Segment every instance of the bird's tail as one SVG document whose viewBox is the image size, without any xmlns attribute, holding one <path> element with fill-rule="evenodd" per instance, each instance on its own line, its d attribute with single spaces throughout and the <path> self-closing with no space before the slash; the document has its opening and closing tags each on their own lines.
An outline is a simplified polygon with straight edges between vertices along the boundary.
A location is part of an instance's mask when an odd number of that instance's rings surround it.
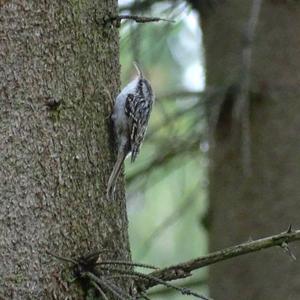
<svg viewBox="0 0 300 300">
<path fill-rule="evenodd" d="M 137 71 L 138 75 L 140 78 L 144 78 L 143 72 L 142 72 L 140 68 L 136 62 L 133 62 L 134 66 Z"/>
<path fill-rule="evenodd" d="M 120 153 L 114 166 L 113 170 L 110 176 L 107 187 L 107 197 L 109 200 L 114 198 L 113 197 L 116 183 L 120 172 L 124 161 L 126 157 L 126 155 L 122 153 Z"/>
</svg>

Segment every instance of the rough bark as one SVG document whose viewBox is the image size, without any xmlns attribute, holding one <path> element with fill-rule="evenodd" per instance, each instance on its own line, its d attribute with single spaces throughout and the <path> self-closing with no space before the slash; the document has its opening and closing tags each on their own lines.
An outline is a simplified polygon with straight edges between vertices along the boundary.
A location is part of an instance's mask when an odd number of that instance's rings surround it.
<svg viewBox="0 0 300 300">
<path fill-rule="evenodd" d="M 261 95 L 250 102 L 251 173 L 247 174 L 244 170 L 240 136 L 236 135 L 236 125 L 232 119 L 232 99 L 228 100 L 218 121 L 215 144 L 210 150 L 210 197 L 212 222 L 210 230 L 210 250 L 220 249 L 251 238 L 256 238 L 284 230 L 290 223 L 299 228 L 300 194 L 299 184 L 300 178 L 300 139 L 298 138 L 300 130 L 300 103 L 299 99 L 300 61 L 300 5 L 295 1 L 264 1 L 253 46 L 253 61 L 251 69 L 251 91 Z M 212 297 L 219 300 L 226 299 L 262 300 L 269 299 L 300 299 L 300 290 L 299 265 L 289 260 L 280 249 L 273 249 L 264 253 L 258 253 L 211 266 L 209 283 Z M 241 32 L 249 16 L 252 1 L 229 0 L 219 2 L 214 11 L 202 20 L 206 56 L 207 84 L 213 86 L 234 84 L 239 81 L 242 48 Z M 291 245 L 294 252 L 299 258 L 300 250 L 298 245 Z"/>
<path fill-rule="evenodd" d="M 104 26 L 100 21 L 109 13 L 116 14 L 117 0 L 98 1 L 94 0 L 76 1 L 33 1 L 11 0 L 2 3 L 0 15 L 0 88 L 0 202 L 0 295 L 6 299 L 68 299 L 80 299 L 84 296 L 79 285 L 67 285 L 60 278 L 63 263 L 46 254 L 46 250 L 68 257 L 80 256 L 101 248 L 109 249 L 114 254 L 110 256 L 129 260 L 130 256 L 127 232 L 127 220 L 123 182 L 118 185 L 115 201 L 109 202 L 105 196 L 106 184 L 115 159 L 108 115 L 112 104 L 109 95 L 115 96 L 119 88 L 119 49 L 117 29 L 109 25 Z"/>
</svg>

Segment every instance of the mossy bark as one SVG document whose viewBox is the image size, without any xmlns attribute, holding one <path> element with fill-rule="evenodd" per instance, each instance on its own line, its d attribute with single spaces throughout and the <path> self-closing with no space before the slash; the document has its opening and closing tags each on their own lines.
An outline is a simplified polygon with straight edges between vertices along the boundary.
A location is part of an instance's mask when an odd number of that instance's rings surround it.
<svg viewBox="0 0 300 300">
<path fill-rule="evenodd" d="M 8 299 L 68 299 L 80 299 L 84 297 L 80 286 L 66 284 L 60 277 L 60 271 L 65 267 L 63 263 L 46 254 L 46 250 L 68 257 L 75 257 L 103 248 L 111 250 L 115 258 L 130 259 L 124 186 L 122 178 L 118 184 L 115 201 L 108 201 L 105 196 L 106 184 L 116 157 L 109 116 L 112 105 L 111 100 L 117 93 L 120 85 L 119 44 L 118 30 L 110 24 L 105 25 L 101 22 L 105 16 L 117 13 L 117 0 L 98 1 L 94 0 L 76 1 L 26 1 L 16 0 L 4 2 L 1 7 L 0 48 L 1 71 L 0 76 L 0 202 L 0 295 Z"/>
<path fill-rule="evenodd" d="M 300 5 L 294 1 L 263 1 L 262 9 L 253 45 L 253 55 L 250 73 L 251 79 L 251 94 L 250 115 L 250 171 L 245 169 L 241 135 L 237 134 L 237 125 L 232 118 L 234 101 L 228 101 L 219 119 L 215 134 L 215 142 L 210 151 L 210 197 L 212 222 L 210 230 L 210 250 L 215 250 L 245 241 L 250 238 L 256 238 L 284 231 L 290 223 L 299 229 L 300 193 L 299 185 L 300 179 L 300 139 L 298 138 L 300 130 L 300 103 L 299 99 L 300 63 L 299 39 L 300 35 Z M 264 252 L 253 254 L 216 265 L 211 268 L 209 281 L 212 298 L 220 300 L 225 299 L 263 300 L 300 299 L 300 289 L 299 266 L 295 263 L 280 249 L 275 248 Z M 214 10 L 202 19 L 206 57 L 207 81 L 208 86 L 230 85 L 238 83 L 240 79 L 242 44 L 242 31 L 249 18 L 252 1 L 229 0 L 231 1 L 219 1 Z M 300 256 L 300 247 L 296 244 L 291 247 L 296 256 Z"/>
</svg>

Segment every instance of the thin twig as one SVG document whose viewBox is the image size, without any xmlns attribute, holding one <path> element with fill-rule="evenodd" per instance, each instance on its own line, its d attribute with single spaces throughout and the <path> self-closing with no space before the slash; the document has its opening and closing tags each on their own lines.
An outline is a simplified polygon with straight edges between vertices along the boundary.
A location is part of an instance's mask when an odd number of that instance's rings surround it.
<svg viewBox="0 0 300 300">
<path fill-rule="evenodd" d="M 116 296 L 120 299 L 123 300 L 133 299 L 128 295 L 128 298 L 124 298 L 123 296 L 124 292 L 119 289 L 118 287 L 113 284 L 102 278 L 101 279 L 97 277 L 97 276 L 90 272 L 86 272 L 81 275 L 85 277 L 86 277 L 100 285 L 102 285 Z"/>
<path fill-rule="evenodd" d="M 186 288 L 184 288 L 178 287 L 169 283 L 154 276 L 150 274 L 144 274 L 137 272 L 136 273 L 136 274 L 138 277 L 146 279 L 152 282 L 152 281 L 157 283 L 155 284 L 161 284 L 169 288 L 171 288 L 180 292 L 184 295 L 191 295 L 197 298 L 207 300 L 210 298 L 205 297 Z"/>
<path fill-rule="evenodd" d="M 284 252 L 288 254 L 288 255 L 291 259 L 293 261 L 297 260 L 296 259 L 296 257 L 291 250 L 289 246 L 286 242 L 284 242 L 281 244 L 281 248 L 285 251 Z"/>
<path fill-rule="evenodd" d="M 136 275 L 130 274 L 114 274 L 112 275 L 105 275 L 105 278 L 109 279 L 124 278 L 129 278 L 136 277 Z"/>
<path fill-rule="evenodd" d="M 205 256 L 201 257 L 182 263 L 172 266 L 150 273 L 150 276 L 154 276 L 161 279 L 165 281 L 169 281 L 187 277 L 190 276 L 192 271 L 214 264 L 220 261 L 228 260 L 228 259 L 264 249 L 276 246 L 281 246 L 285 243 L 287 244 L 296 240 L 300 240 L 300 230 L 292 231 L 290 232 L 289 230 L 279 234 L 264 238 L 253 241 L 250 241 L 234 246 L 218 251 L 211 253 Z M 135 282 L 137 287 L 141 286 L 147 289 L 158 284 L 153 281 L 140 280 Z"/>
<path fill-rule="evenodd" d="M 96 288 L 101 295 L 104 300 L 109 300 L 104 292 L 100 286 L 94 281 L 92 281 L 92 285 Z"/>
<path fill-rule="evenodd" d="M 75 265 L 79 263 L 76 260 L 69 258 L 64 257 L 54 254 L 48 250 L 44 251 L 49 255 L 56 258 L 56 259 L 71 263 Z"/>
<path fill-rule="evenodd" d="M 207 279 L 195 278 L 190 277 L 189 281 L 185 281 L 184 284 L 180 284 L 178 287 L 193 289 L 194 288 L 198 288 L 202 286 L 207 285 Z M 170 296 L 174 293 L 177 292 L 173 290 L 165 287 L 166 286 L 162 286 L 162 287 L 151 290 L 148 294 L 149 296 L 160 297 Z"/>
<path fill-rule="evenodd" d="M 166 18 L 153 17 L 149 17 L 134 15 L 120 15 L 116 16 L 110 17 L 110 21 L 116 21 L 120 22 L 122 20 L 130 20 L 134 21 L 138 23 L 142 23 L 157 22 L 163 21 L 166 22 L 174 23 L 175 21 L 176 20 L 164 19 Z"/>
<path fill-rule="evenodd" d="M 152 269 L 154 269 L 158 270 L 159 268 L 155 266 L 146 264 L 138 263 L 134 263 L 126 261 L 117 261 L 112 260 L 108 261 L 97 261 L 96 265 L 106 265 L 110 264 L 119 265 L 125 265 L 137 267 Z"/>
<path fill-rule="evenodd" d="M 101 279 L 102 283 L 103 284 L 107 287 L 108 287 L 112 290 L 113 290 L 119 294 L 119 298 L 121 294 L 121 297 L 124 297 L 120 299 L 126 299 L 133 300 L 133 296 L 132 298 L 129 294 L 128 295 L 126 291 L 122 290 L 122 289 L 111 282 L 107 280 L 102 277 Z"/>
<path fill-rule="evenodd" d="M 130 277 L 137 277 L 141 279 L 148 280 L 146 281 L 157 283 L 153 285 L 161 284 L 165 286 L 176 290 L 181 292 L 184 295 L 192 295 L 196 297 L 201 299 L 208 300 L 208 298 L 191 291 L 189 289 L 183 288 L 178 287 L 171 284 L 162 279 L 159 278 L 151 274 L 154 274 L 154 272 L 150 274 L 146 274 L 130 270 L 126 270 L 117 268 L 107 268 L 103 267 L 100 269 L 102 269 L 106 271 L 115 272 L 122 274 L 128 275 Z"/>
<path fill-rule="evenodd" d="M 152 300 L 145 294 L 147 293 L 142 292 L 138 294 L 141 295 L 139 296 L 146 300 Z"/>
</svg>

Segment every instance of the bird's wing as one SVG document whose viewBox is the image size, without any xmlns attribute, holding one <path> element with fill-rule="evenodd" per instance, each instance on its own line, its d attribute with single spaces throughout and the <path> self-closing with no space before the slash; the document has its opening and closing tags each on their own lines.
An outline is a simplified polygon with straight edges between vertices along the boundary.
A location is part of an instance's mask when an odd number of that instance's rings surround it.
<svg viewBox="0 0 300 300">
<path fill-rule="evenodd" d="M 131 124 L 131 128 L 129 128 L 130 133 L 131 153 L 131 161 L 133 162 L 136 158 L 139 152 L 139 149 L 143 141 L 147 127 L 150 114 L 152 106 L 152 98 L 146 97 L 143 91 L 143 86 L 139 87 L 141 88 L 137 88 L 136 94 L 128 94 L 125 105 L 125 112 L 129 120 L 129 124 Z M 145 85 L 144 80 L 141 80 L 141 85 Z"/>
</svg>

